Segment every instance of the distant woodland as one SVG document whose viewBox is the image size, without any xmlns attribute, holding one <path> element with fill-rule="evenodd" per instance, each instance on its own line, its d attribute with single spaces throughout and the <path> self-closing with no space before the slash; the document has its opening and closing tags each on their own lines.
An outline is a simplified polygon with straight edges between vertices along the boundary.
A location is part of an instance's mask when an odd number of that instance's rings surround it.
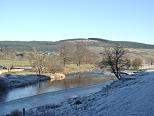
<svg viewBox="0 0 154 116">
<path fill-rule="evenodd" d="M 113 46 L 117 44 L 119 44 L 126 48 L 149 49 L 154 49 L 154 45 L 145 44 L 141 43 L 134 42 L 122 41 L 112 41 L 104 39 L 96 38 L 90 38 L 86 39 L 70 39 L 53 42 L 51 41 L 0 41 L 0 48 L 8 48 L 6 49 L 10 48 L 15 50 L 19 52 L 27 51 L 31 51 L 34 47 L 35 48 L 41 51 L 54 51 L 58 49 L 61 45 L 62 44 L 67 41 L 75 42 L 76 41 L 80 41 L 84 42 L 87 46 L 96 47 Z"/>
</svg>

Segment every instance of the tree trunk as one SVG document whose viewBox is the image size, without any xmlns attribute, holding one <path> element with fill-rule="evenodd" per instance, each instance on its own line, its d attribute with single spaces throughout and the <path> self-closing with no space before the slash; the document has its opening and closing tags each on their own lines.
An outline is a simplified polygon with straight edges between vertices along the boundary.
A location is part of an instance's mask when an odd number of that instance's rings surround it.
<svg viewBox="0 0 154 116">
<path fill-rule="evenodd" d="M 120 75 L 119 74 L 114 72 L 114 74 L 119 81 L 120 79 Z"/>
<path fill-rule="evenodd" d="M 78 65 L 79 67 L 81 62 L 79 60 Z"/>
<path fill-rule="evenodd" d="M 39 68 L 38 72 L 40 76 L 41 74 L 41 70 Z"/>
<path fill-rule="evenodd" d="M 66 59 L 64 57 L 64 62 L 63 63 L 65 68 L 66 63 Z"/>
</svg>

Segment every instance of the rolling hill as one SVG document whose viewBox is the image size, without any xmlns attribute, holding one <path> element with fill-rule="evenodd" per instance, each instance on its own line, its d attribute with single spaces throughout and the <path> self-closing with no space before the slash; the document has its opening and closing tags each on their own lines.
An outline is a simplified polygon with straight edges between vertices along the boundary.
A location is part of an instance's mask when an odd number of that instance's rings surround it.
<svg viewBox="0 0 154 116">
<path fill-rule="evenodd" d="M 11 48 L 21 52 L 22 51 L 30 51 L 34 48 L 35 48 L 41 51 L 54 51 L 56 49 L 62 44 L 67 41 L 71 42 L 82 41 L 84 43 L 86 43 L 86 45 L 91 46 L 97 47 L 112 46 L 118 44 L 119 44 L 125 47 L 125 48 L 129 48 L 144 49 L 154 49 L 154 45 L 147 44 L 135 42 L 125 41 L 111 41 L 106 39 L 94 38 L 89 38 L 87 39 L 81 38 L 77 39 L 68 39 L 54 42 L 50 41 L 0 41 L 0 48 Z"/>
</svg>

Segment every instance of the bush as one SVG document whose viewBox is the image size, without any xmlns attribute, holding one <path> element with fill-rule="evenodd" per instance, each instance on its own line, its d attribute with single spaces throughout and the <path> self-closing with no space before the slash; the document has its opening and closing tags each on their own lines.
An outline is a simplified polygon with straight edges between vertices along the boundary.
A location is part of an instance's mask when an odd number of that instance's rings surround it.
<svg viewBox="0 0 154 116">
<path fill-rule="evenodd" d="M 4 79 L 0 79 L 0 92 L 6 91 L 7 89 L 7 85 Z"/>
<path fill-rule="evenodd" d="M 132 68 L 135 70 L 139 70 L 139 68 L 142 64 L 143 63 L 142 59 L 138 58 L 137 58 L 133 60 L 132 63 Z"/>
<path fill-rule="evenodd" d="M 11 112 L 10 115 L 11 116 L 22 116 L 22 112 L 18 110 L 15 110 Z"/>
<path fill-rule="evenodd" d="M 76 100 L 74 104 L 76 105 L 79 105 L 83 103 L 79 100 L 78 100 L 77 101 Z"/>
</svg>

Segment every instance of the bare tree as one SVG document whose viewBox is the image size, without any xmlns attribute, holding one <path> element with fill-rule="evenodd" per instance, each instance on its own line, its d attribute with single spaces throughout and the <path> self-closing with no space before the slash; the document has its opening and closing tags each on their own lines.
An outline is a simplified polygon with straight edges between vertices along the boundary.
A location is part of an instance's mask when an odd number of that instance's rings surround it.
<svg viewBox="0 0 154 116">
<path fill-rule="evenodd" d="M 131 60 L 126 57 L 125 59 L 126 61 L 126 69 L 130 69 L 131 67 Z"/>
<path fill-rule="evenodd" d="M 71 44 L 69 42 L 65 42 L 61 45 L 60 50 L 60 58 L 62 61 L 64 66 L 65 66 L 67 62 L 71 60 Z"/>
<path fill-rule="evenodd" d="M 75 63 L 76 61 L 77 66 L 80 66 L 81 64 L 81 62 L 85 62 L 87 59 L 87 55 L 89 51 L 86 46 L 87 45 L 83 44 L 83 42 L 76 42 L 76 47 L 74 57 Z"/>
<path fill-rule="evenodd" d="M 149 59 L 150 65 L 153 65 L 154 63 L 154 58 L 150 57 Z"/>
<path fill-rule="evenodd" d="M 111 70 L 118 79 L 122 78 L 121 77 L 121 70 L 122 70 L 127 67 L 128 66 L 126 66 L 128 62 L 126 57 L 125 56 L 126 53 L 124 49 L 120 46 L 116 46 L 114 47 L 105 49 L 103 53 L 102 52 L 103 56 L 103 60 L 100 62 L 99 66 L 101 67 L 99 68 L 110 67 Z"/>
<path fill-rule="evenodd" d="M 54 55 L 46 57 L 45 64 L 45 68 L 47 73 L 52 73 L 53 74 L 61 72 L 63 72 L 64 69 L 62 63 L 61 65 L 60 60 L 58 56 Z"/>
<path fill-rule="evenodd" d="M 16 56 L 16 51 L 14 49 L 5 47 L 4 48 L 0 48 L 0 59 L 5 59 L 3 60 L 9 59 L 13 59 L 14 60 Z"/>
<path fill-rule="evenodd" d="M 94 52 L 91 50 L 87 49 L 87 51 L 85 55 L 86 59 L 85 57 L 85 63 L 87 64 L 91 64 L 96 65 L 99 61 L 100 63 L 100 61 L 102 58 L 99 54 Z"/>
<path fill-rule="evenodd" d="M 37 72 L 40 76 L 43 71 L 43 69 L 45 66 L 45 55 L 44 54 L 40 54 L 35 48 L 32 53 L 29 54 L 29 61 L 32 67 L 36 72 L 36 74 Z"/>
</svg>

